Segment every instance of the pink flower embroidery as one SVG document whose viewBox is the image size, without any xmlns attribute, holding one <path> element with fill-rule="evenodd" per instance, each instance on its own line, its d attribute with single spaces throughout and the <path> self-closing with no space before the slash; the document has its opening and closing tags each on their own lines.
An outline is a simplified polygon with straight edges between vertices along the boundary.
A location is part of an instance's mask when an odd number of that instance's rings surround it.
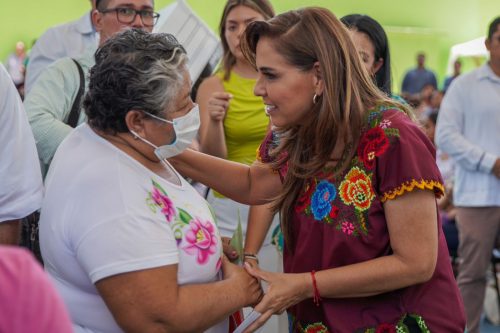
<svg viewBox="0 0 500 333">
<path fill-rule="evenodd" d="M 347 221 L 343 221 L 345 222 L 342 222 L 342 231 L 347 234 L 350 235 L 353 233 L 354 229 L 354 227 L 352 223 Z"/>
<path fill-rule="evenodd" d="M 379 124 L 380 128 L 385 129 L 386 129 L 391 126 L 392 122 L 389 120 L 385 119 Z"/>
<path fill-rule="evenodd" d="M 185 238 L 189 244 L 182 249 L 190 255 L 196 255 L 198 264 L 206 264 L 210 256 L 216 252 L 217 239 L 214 226 L 210 221 L 203 222 L 198 218 L 194 218 L 189 224 L 190 230 L 187 231 Z"/>
<path fill-rule="evenodd" d="M 175 215 L 175 209 L 172 201 L 166 195 L 162 194 L 158 188 L 154 187 L 153 188 L 153 192 L 152 190 L 151 196 L 154 201 L 161 209 L 162 214 L 164 214 L 165 218 L 166 218 L 167 222 L 171 222 Z"/>
</svg>

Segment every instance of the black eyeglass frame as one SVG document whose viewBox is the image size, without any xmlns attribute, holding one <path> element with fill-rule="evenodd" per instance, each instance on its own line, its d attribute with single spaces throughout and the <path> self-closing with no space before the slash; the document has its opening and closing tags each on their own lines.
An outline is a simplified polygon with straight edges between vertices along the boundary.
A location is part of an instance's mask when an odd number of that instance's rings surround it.
<svg viewBox="0 0 500 333">
<path fill-rule="evenodd" d="M 129 24 L 135 21 L 135 20 L 138 14 L 139 15 L 144 26 L 149 27 L 154 27 L 158 21 L 160 14 L 151 10 L 137 10 L 133 8 L 125 7 L 117 7 L 113 8 L 109 8 L 102 10 L 98 11 L 104 14 L 112 12 L 116 12 L 116 17 L 119 22 L 123 24 Z M 135 12 L 134 14 L 129 21 L 125 21 L 121 19 L 120 18 L 120 13 L 119 15 L 120 10 L 132 11 Z M 146 24 L 145 20 L 143 16 L 143 15 L 147 15 L 145 14 L 152 14 L 152 16 L 153 24 Z"/>
</svg>

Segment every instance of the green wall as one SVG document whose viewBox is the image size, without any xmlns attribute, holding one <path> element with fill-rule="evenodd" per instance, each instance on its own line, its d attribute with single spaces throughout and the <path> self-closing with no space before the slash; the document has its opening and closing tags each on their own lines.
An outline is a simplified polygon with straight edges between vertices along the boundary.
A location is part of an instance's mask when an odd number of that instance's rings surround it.
<svg viewBox="0 0 500 333">
<path fill-rule="evenodd" d="M 419 51 L 424 51 L 427 55 L 427 66 L 437 71 L 439 83 L 444 79 L 450 47 L 455 44 L 467 41 L 485 34 L 489 22 L 500 13 L 499 0 L 422 0 L 416 1 L 400 0 L 272 0 L 277 12 L 310 5 L 327 7 L 339 17 L 351 13 L 368 14 L 380 22 L 387 31 L 390 42 L 394 83 L 394 89 L 399 91 L 400 81 L 406 70 L 415 65 L 415 54 Z M 78 18 L 90 8 L 89 0 L 20 0 L 16 1 L 0 0 L 0 59 L 4 60 L 13 49 L 16 41 L 21 40 L 28 45 L 47 28 L 53 25 Z M 191 6 L 212 28 L 216 29 L 225 0 L 186 0 Z M 156 0 L 156 7 L 160 8 L 172 2 L 172 0 Z M 466 61 L 466 68 L 473 68 L 473 62 Z"/>
</svg>

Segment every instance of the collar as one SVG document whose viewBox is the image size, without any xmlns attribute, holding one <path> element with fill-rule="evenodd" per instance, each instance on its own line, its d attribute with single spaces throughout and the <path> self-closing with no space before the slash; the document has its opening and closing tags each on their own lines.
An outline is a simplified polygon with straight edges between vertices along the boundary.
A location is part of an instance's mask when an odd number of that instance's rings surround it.
<svg viewBox="0 0 500 333">
<path fill-rule="evenodd" d="M 478 73 L 478 78 L 479 80 L 488 79 L 495 82 L 500 83 L 500 77 L 495 74 L 491 68 L 489 62 L 488 62 L 479 68 Z"/>
<path fill-rule="evenodd" d="M 81 18 L 77 20 L 75 26 L 77 31 L 82 34 L 91 34 L 96 33 L 96 31 L 92 23 L 91 18 L 91 11 L 82 16 Z"/>
</svg>

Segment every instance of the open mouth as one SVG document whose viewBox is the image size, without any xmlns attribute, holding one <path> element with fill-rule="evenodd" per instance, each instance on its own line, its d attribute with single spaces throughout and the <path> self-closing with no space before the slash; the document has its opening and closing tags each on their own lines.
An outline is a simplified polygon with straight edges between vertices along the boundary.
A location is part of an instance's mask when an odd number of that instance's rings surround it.
<svg viewBox="0 0 500 333">
<path fill-rule="evenodd" d="M 268 104 L 265 104 L 265 112 L 267 116 L 268 114 L 268 116 L 273 112 L 276 110 L 276 106 Z"/>
</svg>

